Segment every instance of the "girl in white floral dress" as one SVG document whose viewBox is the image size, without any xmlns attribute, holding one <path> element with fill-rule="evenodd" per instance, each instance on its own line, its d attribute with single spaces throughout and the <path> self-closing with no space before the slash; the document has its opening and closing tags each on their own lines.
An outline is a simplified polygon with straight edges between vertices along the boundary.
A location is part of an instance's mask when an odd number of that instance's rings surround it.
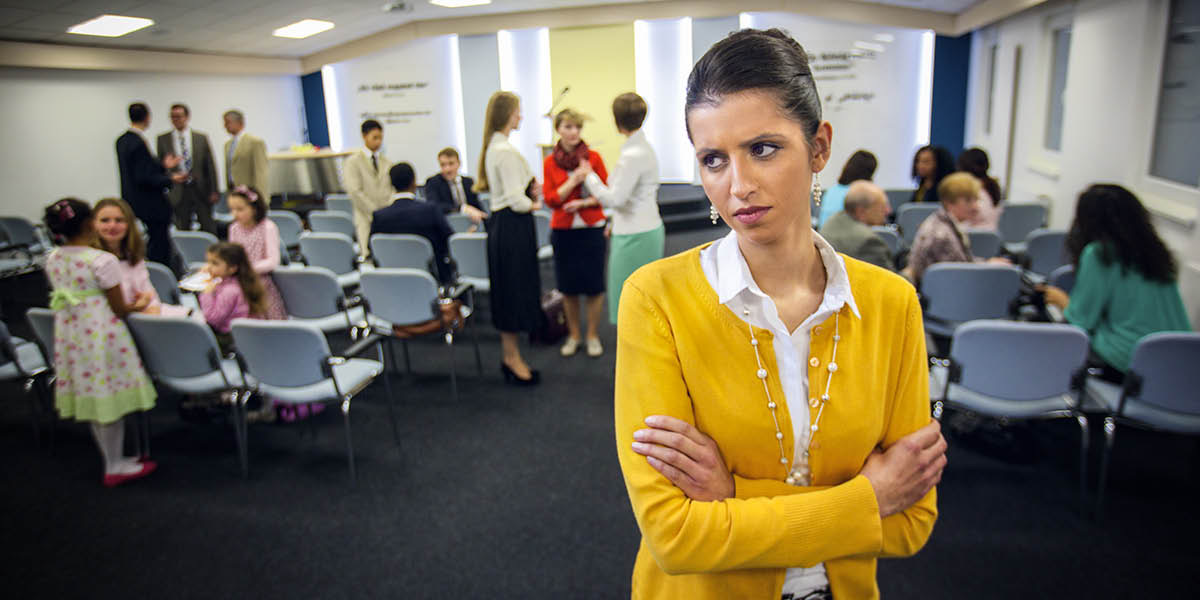
<svg viewBox="0 0 1200 600">
<path fill-rule="evenodd" d="M 90 422 L 104 462 L 103 484 L 110 487 L 147 475 L 156 468 L 155 463 L 123 456 L 124 416 L 132 412 L 148 410 L 155 405 L 156 392 L 145 372 L 139 355 L 122 317 L 140 308 L 125 303 L 120 284 L 121 276 L 117 258 L 107 252 L 90 247 L 95 231 L 90 207 L 83 201 L 67 198 L 46 207 L 44 221 L 60 245 L 48 258 L 45 269 L 53 288 L 50 305 L 55 312 L 54 358 L 56 368 L 55 405 L 62 417 Z"/>
</svg>

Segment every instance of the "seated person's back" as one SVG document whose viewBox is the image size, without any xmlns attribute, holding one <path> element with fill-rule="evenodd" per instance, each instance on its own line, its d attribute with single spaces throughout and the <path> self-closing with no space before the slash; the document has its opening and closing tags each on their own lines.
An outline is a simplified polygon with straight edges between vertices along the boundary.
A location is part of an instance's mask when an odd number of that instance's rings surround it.
<svg viewBox="0 0 1200 600">
<path fill-rule="evenodd" d="M 454 276 L 454 270 L 449 260 L 448 240 L 453 231 L 439 207 L 433 204 L 420 202 L 415 199 L 415 172 L 409 163 L 398 163 L 392 167 L 389 173 L 394 191 L 392 204 L 373 213 L 370 234 L 410 234 L 424 236 L 432 245 L 438 270 L 438 277 L 444 283 L 450 283 Z"/>
<path fill-rule="evenodd" d="M 852 257 L 888 269 L 893 269 L 892 255 L 887 245 L 870 227 L 884 224 L 890 211 L 890 205 L 883 190 L 869 181 L 859 180 L 851 183 L 845 195 L 844 210 L 835 213 L 821 225 L 820 233 L 836 250 Z"/>
</svg>

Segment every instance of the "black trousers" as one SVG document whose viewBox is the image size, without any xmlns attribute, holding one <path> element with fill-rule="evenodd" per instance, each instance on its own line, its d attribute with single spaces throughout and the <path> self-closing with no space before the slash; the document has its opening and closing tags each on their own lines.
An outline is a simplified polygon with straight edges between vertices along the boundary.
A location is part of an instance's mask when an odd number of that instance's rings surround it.
<svg viewBox="0 0 1200 600">
<path fill-rule="evenodd" d="M 177 229 L 186 231 L 191 229 L 193 214 L 200 225 L 201 230 L 216 235 L 216 225 L 212 215 L 213 207 L 208 198 L 201 194 L 200 188 L 193 184 L 175 184 L 177 189 L 172 191 L 172 199 L 177 201 L 173 203 L 174 221 Z"/>
<path fill-rule="evenodd" d="M 143 221 L 147 229 L 147 259 L 170 267 L 172 250 L 169 234 L 170 219 L 159 221 Z"/>
</svg>

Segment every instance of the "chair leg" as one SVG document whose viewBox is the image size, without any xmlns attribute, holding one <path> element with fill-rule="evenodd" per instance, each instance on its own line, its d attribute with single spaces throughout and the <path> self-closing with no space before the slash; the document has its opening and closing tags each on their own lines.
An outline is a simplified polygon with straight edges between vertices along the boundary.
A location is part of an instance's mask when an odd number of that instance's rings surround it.
<svg viewBox="0 0 1200 600">
<path fill-rule="evenodd" d="M 1114 417 L 1110 416 L 1105 418 L 1104 425 L 1105 443 L 1102 452 L 1097 490 L 1097 496 L 1095 510 L 1095 516 L 1097 520 L 1103 518 L 1103 505 L 1106 488 L 1110 456 L 1115 442 L 1116 423 Z"/>
<path fill-rule="evenodd" d="M 478 375 L 482 376 L 483 372 L 478 335 L 476 328 L 472 327 L 468 324 L 471 330 L 472 339 L 474 346 L 475 359 L 476 359 Z"/>
<path fill-rule="evenodd" d="M 452 398 L 455 403 L 458 399 L 456 376 L 456 370 L 453 339 L 453 332 L 445 332 L 445 341 L 448 348 L 451 376 L 451 384 Z"/>
<path fill-rule="evenodd" d="M 1087 462 L 1089 451 L 1090 438 L 1089 433 L 1089 423 L 1086 415 L 1080 413 L 1076 415 L 1076 420 L 1079 426 L 1081 439 L 1080 444 L 1080 458 L 1079 493 L 1080 509 L 1081 515 L 1085 515 L 1087 510 L 1086 490 L 1087 474 Z"/>
<path fill-rule="evenodd" d="M 388 400 L 388 408 L 394 440 L 399 447 L 400 441 L 395 414 L 394 398 L 389 375 L 384 368 L 379 376 L 384 380 L 385 390 Z M 384 364 L 383 348 L 382 343 L 379 347 L 380 353 L 380 363 Z"/>
<path fill-rule="evenodd" d="M 353 447 L 352 442 L 350 420 L 349 412 L 350 408 L 350 400 L 347 398 L 342 401 L 341 408 L 344 422 L 346 439 L 348 464 L 352 482 L 356 480 L 356 476 Z"/>
<path fill-rule="evenodd" d="M 412 370 L 409 351 L 407 340 L 403 340 L 401 341 L 403 352 L 406 371 L 411 377 L 412 374 Z"/>
<path fill-rule="evenodd" d="M 247 479 L 248 475 L 248 454 L 246 448 L 246 430 L 247 428 L 244 398 L 249 396 L 250 391 L 235 391 L 232 407 L 232 413 L 235 429 L 235 435 L 239 462 L 243 479 Z"/>
<path fill-rule="evenodd" d="M 389 356 L 391 365 L 393 371 L 399 372 L 399 368 L 396 361 L 395 338 L 388 337 L 385 343 L 387 349 L 385 353 Z"/>
<path fill-rule="evenodd" d="M 35 379 L 31 379 L 25 382 L 25 389 L 30 405 L 30 412 L 31 424 L 33 429 L 35 444 L 37 447 L 41 447 L 42 397 L 42 390 Z"/>
</svg>

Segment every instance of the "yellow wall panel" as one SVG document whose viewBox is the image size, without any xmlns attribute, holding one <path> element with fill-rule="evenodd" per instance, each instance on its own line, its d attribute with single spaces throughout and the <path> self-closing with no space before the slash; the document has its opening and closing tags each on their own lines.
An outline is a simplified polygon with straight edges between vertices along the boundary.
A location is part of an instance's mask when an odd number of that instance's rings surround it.
<svg viewBox="0 0 1200 600">
<path fill-rule="evenodd" d="M 616 95 L 635 90 L 634 28 L 632 23 L 617 25 L 550 29 L 549 34 L 552 90 L 555 98 L 565 86 L 571 89 L 559 104 L 558 109 L 569 107 L 582 112 L 591 117 L 585 124 L 582 132 L 584 141 L 603 158 L 606 168 L 610 169 L 614 166 L 625 138 L 618 133 L 612 119 L 611 104 Z"/>
</svg>

